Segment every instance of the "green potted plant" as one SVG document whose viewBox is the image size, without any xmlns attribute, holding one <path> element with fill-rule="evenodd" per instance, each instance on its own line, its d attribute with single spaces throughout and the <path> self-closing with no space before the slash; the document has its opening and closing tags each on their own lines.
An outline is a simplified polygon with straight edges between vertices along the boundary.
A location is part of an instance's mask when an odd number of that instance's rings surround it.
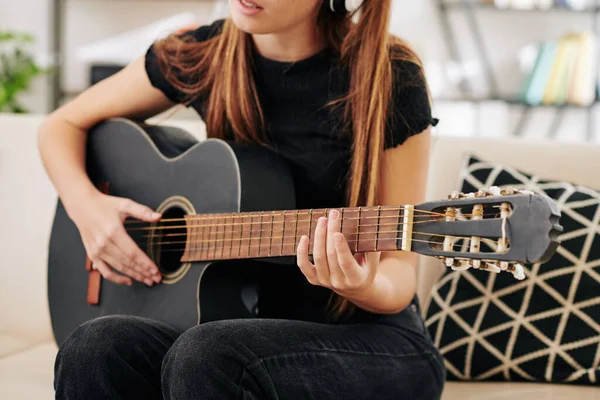
<svg viewBox="0 0 600 400">
<path fill-rule="evenodd" d="M 28 47 L 32 44 L 34 40 L 32 36 L 25 33 L 6 31 L 0 31 L 0 112 L 26 113 L 27 109 L 18 102 L 18 95 L 28 90 L 33 80 L 38 76 L 47 72 L 37 65 L 32 54 L 28 51 Z"/>
</svg>

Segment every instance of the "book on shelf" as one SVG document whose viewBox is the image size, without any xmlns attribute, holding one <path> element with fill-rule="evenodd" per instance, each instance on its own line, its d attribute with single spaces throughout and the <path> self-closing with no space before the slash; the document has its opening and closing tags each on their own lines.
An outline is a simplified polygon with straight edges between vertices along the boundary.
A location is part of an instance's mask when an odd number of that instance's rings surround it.
<svg viewBox="0 0 600 400">
<path fill-rule="evenodd" d="M 539 9 L 540 10 L 546 10 L 554 8 L 571 9 L 569 10 L 581 11 L 588 10 L 595 6 L 594 0 L 484 0 L 482 4 L 487 5 L 491 5 L 499 9 L 531 10 Z"/>
<path fill-rule="evenodd" d="M 551 40 L 543 42 L 536 46 L 535 61 L 524 79 L 520 97 L 523 102 L 530 105 L 559 105 L 570 104 L 582 106 L 590 106 L 596 99 L 596 91 L 598 83 L 598 61 L 597 38 L 591 31 L 581 33 L 571 33 L 555 41 Z"/>
</svg>

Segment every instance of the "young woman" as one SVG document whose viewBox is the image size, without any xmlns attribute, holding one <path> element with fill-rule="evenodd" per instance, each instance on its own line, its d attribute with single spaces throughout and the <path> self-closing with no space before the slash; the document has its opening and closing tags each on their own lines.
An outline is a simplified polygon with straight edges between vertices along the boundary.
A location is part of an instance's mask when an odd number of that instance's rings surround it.
<svg viewBox="0 0 600 400">
<path fill-rule="evenodd" d="M 162 281 L 156 265 L 127 237 L 122 222 L 128 216 L 152 222 L 161 217 L 144 205 L 98 193 L 84 171 L 86 131 L 104 119 L 122 116 L 142 121 L 179 103 L 195 108 L 207 124 L 208 136 L 241 142 L 270 145 L 288 164 L 295 181 L 298 208 L 415 204 L 424 201 L 431 127 L 438 121 L 432 118 L 425 77 L 419 60 L 406 44 L 388 34 L 392 0 L 230 0 L 232 18 L 154 43 L 145 55 L 111 78 L 99 83 L 48 117 L 39 133 L 39 146 L 45 166 L 69 214 L 80 231 L 87 252 L 105 279 L 129 286 L 134 279 L 151 286 Z M 309 260 L 306 236 L 297 249 L 297 268 L 282 272 L 265 287 L 260 319 L 211 322 L 180 332 L 160 322 L 125 316 L 103 317 L 81 325 L 60 348 L 55 365 L 55 395 L 61 399 L 259 399 L 437 399 L 441 394 L 445 377 L 444 365 L 423 324 L 416 295 L 416 256 L 410 253 L 375 253 L 354 257 L 340 230 L 339 212 L 332 211 L 328 218 L 321 219 L 314 235 L 314 260 Z"/>
</svg>

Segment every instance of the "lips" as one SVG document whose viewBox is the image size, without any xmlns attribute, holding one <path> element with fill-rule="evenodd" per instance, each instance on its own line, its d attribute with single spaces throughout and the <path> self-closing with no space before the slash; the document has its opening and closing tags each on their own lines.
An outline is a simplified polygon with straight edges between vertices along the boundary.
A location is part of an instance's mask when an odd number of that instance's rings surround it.
<svg viewBox="0 0 600 400">
<path fill-rule="evenodd" d="M 249 8 L 256 8 L 261 9 L 263 8 L 254 1 L 250 0 L 240 0 L 241 3 L 245 6 Z"/>
</svg>

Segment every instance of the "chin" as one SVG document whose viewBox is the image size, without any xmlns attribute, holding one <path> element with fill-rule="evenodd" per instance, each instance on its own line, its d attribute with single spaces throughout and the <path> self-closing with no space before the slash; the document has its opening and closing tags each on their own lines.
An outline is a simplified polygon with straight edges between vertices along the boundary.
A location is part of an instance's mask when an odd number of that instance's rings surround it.
<svg viewBox="0 0 600 400">
<path fill-rule="evenodd" d="M 268 22 L 266 23 L 260 18 L 254 17 L 250 17 L 233 12 L 231 19 L 238 29 L 250 34 L 264 34 L 273 33 L 274 31 Z"/>
</svg>

